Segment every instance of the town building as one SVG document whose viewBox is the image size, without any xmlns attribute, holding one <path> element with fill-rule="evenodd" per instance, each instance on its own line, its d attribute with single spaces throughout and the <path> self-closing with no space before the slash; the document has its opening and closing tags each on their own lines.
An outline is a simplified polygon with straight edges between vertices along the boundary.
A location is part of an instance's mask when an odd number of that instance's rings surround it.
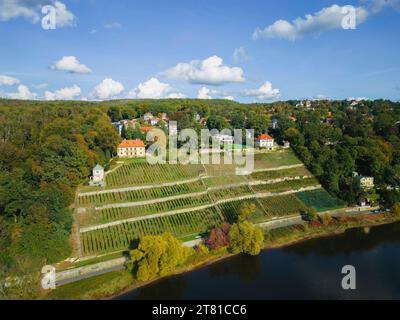
<svg viewBox="0 0 400 320">
<path fill-rule="evenodd" d="M 257 147 L 260 148 L 265 148 L 269 150 L 273 150 L 274 148 L 274 139 L 270 136 L 267 134 L 261 134 L 261 135 L 257 137 L 256 144 Z"/>
<path fill-rule="evenodd" d="M 374 181 L 374 177 L 364 176 L 361 175 L 357 172 L 353 172 L 353 177 L 357 178 L 359 179 L 361 188 L 366 189 L 371 189 L 375 187 Z"/>
<path fill-rule="evenodd" d="M 150 120 L 150 125 L 154 126 L 158 124 L 160 122 L 160 118 L 154 117 L 151 119 Z"/>
<path fill-rule="evenodd" d="M 234 137 L 230 135 L 224 134 L 217 134 L 212 136 L 218 143 L 223 144 L 232 145 L 234 142 Z"/>
<path fill-rule="evenodd" d="M 278 127 L 278 121 L 275 117 L 272 121 L 272 129 L 277 129 Z"/>
<path fill-rule="evenodd" d="M 145 145 L 142 140 L 136 139 L 134 140 L 125 140 L 120 143 L 117 148 L 117 152 L 119 157 L 122 158 L 144 158 L 145 156 Z"/>
</svg>

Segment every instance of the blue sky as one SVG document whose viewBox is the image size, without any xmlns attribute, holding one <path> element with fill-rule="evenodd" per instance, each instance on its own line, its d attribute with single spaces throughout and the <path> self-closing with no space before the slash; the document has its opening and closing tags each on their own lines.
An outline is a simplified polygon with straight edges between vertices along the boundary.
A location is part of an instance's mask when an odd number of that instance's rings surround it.
<svg viewBox="0 0 400 320">
<path fill-rule="evenodd" d="M 172 0 L 166 1 L 108 0 L 67 0 L 59 1 L 37 0 L 0 0 L 0 94 L 5 97 L 47 99 L 76 99 L 151 98 L 177 97 L 224 98 L 246 102 L 328 97 L 334 99 L 354 97 L 400 99 L 400 63 L 399 58 L 400 0 L 321 1 L 273 0 Z M 44 30 L 41 25 L 41 7 L 49 3 L 55 8 L 57 25 L 55 30 Z M 353 12 L 356 18 L 356 29 L 344 29 L 340 26 L 344 17 L 350 17 Z M 341 11 L 344 5 L 353 5 L 354 11 L 346 11 L 349 15 Z"/>
</svg>

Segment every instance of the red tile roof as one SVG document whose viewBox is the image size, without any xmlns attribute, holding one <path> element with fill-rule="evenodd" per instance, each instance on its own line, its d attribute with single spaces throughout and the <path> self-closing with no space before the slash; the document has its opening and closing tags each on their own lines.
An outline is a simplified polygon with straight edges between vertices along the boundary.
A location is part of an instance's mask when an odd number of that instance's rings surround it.
<svg viewBox="0 0 400 320">
<path fill-rule="evenodd" d="M 148 132 L 152 130 L 153 129 L 155 129 L 155 127 L 151 126 L 141 126 L 140 128 L 141 132 Z"/>
<path fill-rule="evenodd" d="M 261 140 L 273 140 L 273 138 L 267 134 L 262 134 L 256 139 Z"/>
<path fill-rule="evenodd" d="M 142 140 L 136 139 L 134 140 L 125 140 L 120 143 L 118 147 L 119 148 L 126 148 L 141 147 L 145 147 L 145 146 Z"/>
</svg>

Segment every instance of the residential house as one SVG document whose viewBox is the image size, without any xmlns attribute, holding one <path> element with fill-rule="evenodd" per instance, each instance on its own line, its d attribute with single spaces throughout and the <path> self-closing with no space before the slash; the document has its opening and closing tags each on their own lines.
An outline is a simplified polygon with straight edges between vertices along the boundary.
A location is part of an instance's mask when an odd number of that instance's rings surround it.
<svg viewBox="0 0 400 320">
<path fill-rule="evenodd" d="M 119 157 L 122 158 L 144 158 L 145 156 L 145 146 L 142 140 L 136 139 L 134 140 L 125 140 L 120 143 L 117 148 L 117 152 Z"/>
<path fill-rule="evenodd" d="M 360 182 L 360 186 L 364 189 L 370 189 L 374 188 L 375 184 L 374 183 L 374 177 L 364 176 L 361 175 L 357 172 L 353 172 L 353 177 L 358 178 Z"/>
<path fill-rule="evenodd" d="M 212 136 L 214 140 L 220 143 L 220 144 L 224 144 L 233 145 L 234 141 L 234 137 L 230 135 L 224 134 L 217 134 Z"/>
<path fill-rule="evenodd" d="M 161 119 L 157 117 L 152 117 L 154 118 L 150 119 L 150 125 L 154 126 L 158 124 Z"/>
<path fill-rule="evenodd" d="M 265 148 L 269 150 L 273 150 L 274 148 L 274 139 L 270 136 L 267 134 L 261 134 L 261 135 L 257 137 L 256 144 L 257 147 L 260 148 Z"/>
<path fill-rule="evenodd" d="M 290 142 L 288 141 L 283 141 L 283 148 L 285 149 L 289 149 L 290 147 Z"/>
</svg>

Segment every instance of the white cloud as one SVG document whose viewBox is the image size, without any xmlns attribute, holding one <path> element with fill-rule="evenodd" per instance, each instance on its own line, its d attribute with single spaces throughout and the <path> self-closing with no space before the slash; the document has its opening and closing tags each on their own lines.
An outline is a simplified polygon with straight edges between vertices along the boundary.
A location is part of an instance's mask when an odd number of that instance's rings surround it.
<svg viewBox="0 0 400 320">
<path fill-rule="evenodd" d="M 169 84 L 161 82 L 158 79 L 154 77 L 143 83 L 140 83 L 137 87 L 133 89 L 128 93 L 128 97 L 138 99 L 150 99 L 171 98 L 182 98 L 186 97 L 181 93 L 173 92 L 173 88 Z"/>
<path fill-rule="evenodd" d="M 212 56 L 202 61 L 194 60 L 188 63 L 180 63 L 160 74 L 163 76 L 170 79 L 175 79 L 184 80 L 194 84 L 221 85 L 225 83 L 242 82 L 245 80 L 243 76 L 243 70 L 238 67 L 230 67 L 223 64 L 223 59 L 217 56 Z"/>
<path fill-rule="evenodd" d="M 301 17 L 297 18 L 291 22 L 284 20 L 278 20 L 263 29 L 258 28 L 254 31 L 253 36 L 254 39 L 265 38 L 279 38 L 289 40 L 296 40 L 311 35 L 318 35 L 326 31 L 342 28 L 342 24 L 343 18 L 349 13 L 345 9 L 351 6 L 339 6 L 335 4 L 331 6 L 323 9 L 313 14 L 307 14 L 304 19 Z M 370 14 L 365 7 L 361 6 L 356 8 L 355 7 L 356 19 L 356 26 L 357 26 L 364 22 Z"/>
<path fill-rule="evenodd" d="M 3 75 L 0 75 L 0 86 L 2 85 L 6 85 L 10 86 L 15 85 L 20 83 L 19 79 L 16 78 Z"/>
<path fill-rule="evenodd" d="M 7 94 L 7 97 L 13 99 L 32 100 L 36 99 L 37 98 L 37 94 L 30 91 L 28 87 L 26 85 L 22 85 L 22 84 L 18 86 L 17 92 Z"/>
<path fill-rule="evenodd" d="M 236 99 L 232 96 L 225 96 L 227 97 L 223 97 L 223 99 L 233 101 Z"/>
<path fill-rule="evenodd" d="M 115 22 L 111 23 L 104 24 L 104 28 L 107 29 L 120 28 L 123 26 L 119 23 Z"/>
<path fill-rule="evenodd" d="M 234 49 L 233 58 L 235 63 L 239 63 L 239 62 L 248 60 L 249 57 L 248 56 L 244 47 L 242 46 L 238 48 L 236 48 Z"/>
<path fill-rule="evenodd" d="M 96 86 L 93 93 L 91 94 L 97 99 L 101 99 L 101 100 L 114 98 L 115 97 L 119 95 L 124 91 L 124 87 L 121 83 L 110 78 L 105 78 L 101 83 Z"/>
<path fill-rule="evenodd" d="M 254 97 L 260 100 L 269 100 L 277 98 L 280 94 L 280 90 L 278 89 L 274 89 L 271 82 L 267 81 L 260 88 L 256 89 L 247 89 L 244 91 L 244 95 L 248 97 Z"/>
<path fill-rule="evenodd" d="M 72 12 L 68 10 L 65 4 L 59 1 L 55 1 L 54 4 L 53 4 L 56 10 L 56 27 L 74 26 L 76 18 Z"/>
<path fill-rule="evenodd" d="M 44 5 L 54 5 L 56 12 L 56 23 L 57 27 L 73 26 L 76 19 L 73 13 L 67 9 L 64 3 L 60 1 L 54 1 L 52 2 L 44 0 L 0 0 L 0 21 L 7 21 L 14 18 L 23 17 L 29 20 L 34 23 L 37 23 L 41 20 L 42 16 L 41 10 Z"/>
<path fill-rule="evenodd" d="M 201 87 L 198 91 L 197 98 L 200 99 L 213 99 L 211 95 L 210 95 L 212 92 L 209 88 L 205 87 Z"/>
<path fill-rule="evenodd" d="M 57 70 L 66 71 L 70 73 L 91 73 L 92 71 L 91 69 L 84 64 L 81 64 L 75 56 L 65 56 L 59 60 L 56 64 L 51 67 L 52 69 Z"/>
<path fill-rule="evenodd" d="M 73 100 L 81 94 L 81 90 L 79 86 L 75 85 L 71 87 L 66 87 L 55 91 L 55 92 L 46 91 L 45 94 L 45 99 L 48 100 Z"/>
</svg>

